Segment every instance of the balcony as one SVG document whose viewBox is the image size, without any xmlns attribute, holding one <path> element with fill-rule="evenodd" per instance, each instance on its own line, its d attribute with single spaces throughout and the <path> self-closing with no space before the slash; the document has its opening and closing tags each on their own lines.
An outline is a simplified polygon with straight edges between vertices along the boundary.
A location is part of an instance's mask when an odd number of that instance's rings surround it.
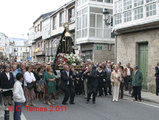
<svg viewBox="0 0 159 120">
<path fill-rule="evenodd" d="M 38 56 L 45 55 L 45 51 L 44 48 L 40 48 L 39 51 L 40 52 L 36 52 L 36 56 Z"/>
<path fill-rule="evenodd" d="M 37 39 L 41 37 L 42 37 L 42 33 L 43 32 L 39 31 L 35 33 L 35 39 Z"/>
</svg>

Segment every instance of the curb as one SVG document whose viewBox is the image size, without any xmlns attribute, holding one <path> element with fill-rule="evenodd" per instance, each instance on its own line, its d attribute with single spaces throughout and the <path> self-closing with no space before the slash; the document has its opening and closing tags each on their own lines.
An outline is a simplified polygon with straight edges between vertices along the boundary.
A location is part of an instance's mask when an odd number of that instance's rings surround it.
<svg viewBox="0 0 159 120">
<path fill-rule="evenodd" d="M 151 99 L 143 98 L 142 96 L 142 100 L 149 102 L 153 102 L 154 103 L 159 104 L 159 102 Z M 131 95 L 127 94 L 123 94 L 126 96 L 132 98 Z"/>
</svg>

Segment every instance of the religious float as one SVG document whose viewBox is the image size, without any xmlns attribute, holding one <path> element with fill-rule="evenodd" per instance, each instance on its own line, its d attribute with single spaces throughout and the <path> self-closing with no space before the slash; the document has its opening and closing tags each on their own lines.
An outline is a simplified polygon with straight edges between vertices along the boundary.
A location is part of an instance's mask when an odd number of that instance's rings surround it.
<svg viewBox="0 0 159 120">
<path fill-rule="evenodd" d="M 60 39 L 58 40 L 54 40 L 53 43 L 53 67 L 57 70 L 62 70 L 64 65 L 69 65 L 67 66 L 74 67 L 76 69 L 82 69 L 85 67 L 81 65 L 81 59 L 77 56 L 75 55 L 74 42 L 69 31 L 69 23 L 65 23 L 64 26 L 64 30 L 62 34 Z"/>
</svg>

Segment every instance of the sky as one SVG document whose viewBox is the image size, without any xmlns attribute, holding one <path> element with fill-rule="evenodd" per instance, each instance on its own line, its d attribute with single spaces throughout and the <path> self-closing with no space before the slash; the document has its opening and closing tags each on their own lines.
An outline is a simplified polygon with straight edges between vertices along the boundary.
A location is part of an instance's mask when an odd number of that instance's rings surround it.
<svg viewBox="0 0 159 120">
<path fill-rule="evenodd" d="M 40 15 L 48 12 L 53 11 L 57 9 L 61 6 L 70 1 L 72 0 L 0 0 L 0 32 L 1 32 L 7 35 L 8 37 L 23 38 L 27 39 L 28 28 L 32 27 L 33 23 Z"/>
</svg>

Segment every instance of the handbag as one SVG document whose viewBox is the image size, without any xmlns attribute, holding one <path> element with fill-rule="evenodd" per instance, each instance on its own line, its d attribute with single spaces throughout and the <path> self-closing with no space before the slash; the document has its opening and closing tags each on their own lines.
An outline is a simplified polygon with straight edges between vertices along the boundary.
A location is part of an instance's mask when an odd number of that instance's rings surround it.
<svg viewBox="0 0 159 120">
<path fill-rule="evenodd" d="M 34 89 L 34 84 L 32 83 L 27 83 L 27 87 L 30 91 L 33 87 Z"/>
</svg>

